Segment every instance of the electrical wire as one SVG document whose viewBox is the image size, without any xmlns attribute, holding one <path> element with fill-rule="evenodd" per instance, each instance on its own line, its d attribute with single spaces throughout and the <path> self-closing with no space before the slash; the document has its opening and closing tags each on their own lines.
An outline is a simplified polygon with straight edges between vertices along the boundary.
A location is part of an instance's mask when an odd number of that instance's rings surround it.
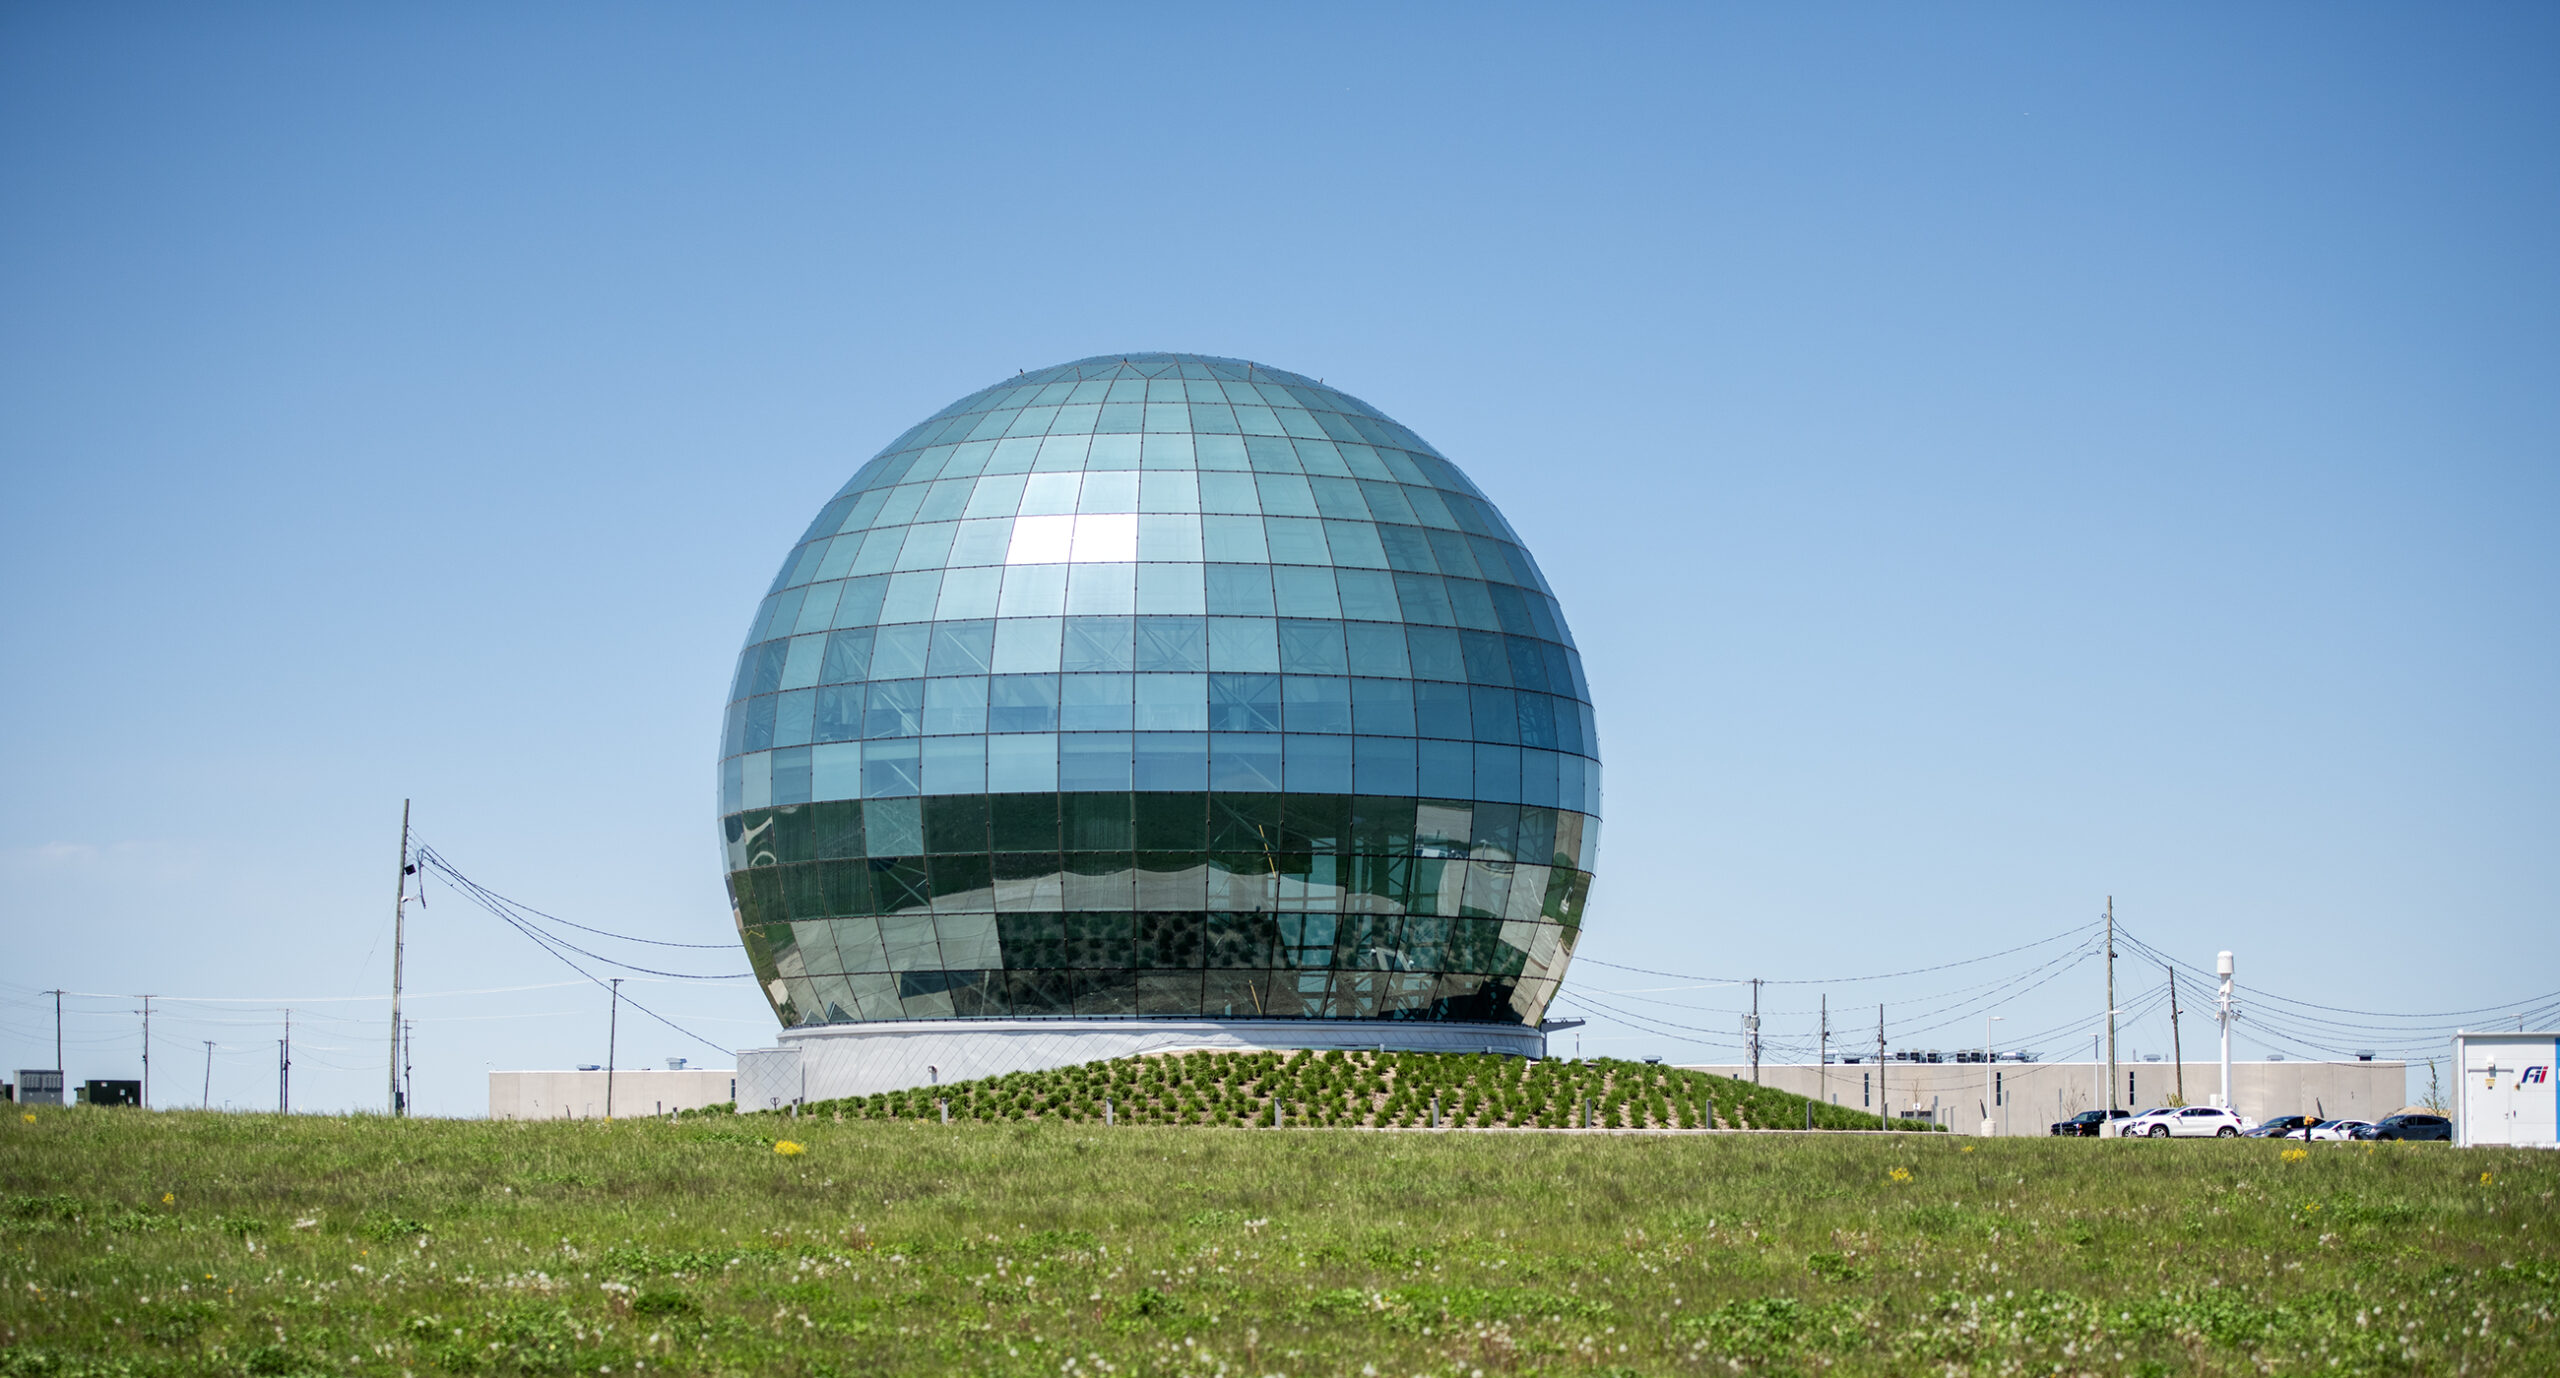
<svg viewBox="0 0 2560 1378">
<path fill-rule="evenodd" d="M 642 937 L 589 926 L 552 915 L 499 895 L 471 881 L 431 848 L 421 842 L 414 851 L 421 865 L 433 867 L 452 881 L 465 885 L 518 911 L 563 926 L 622 941 L 672 948 L 725 951 L 734 948 L 735 943 L 688 943 Z"/>
<path fill-rule="evenodd" d="M 1975 964 L 2035 948 L 2080 934 L 2093 927 L 2095 923 L 2084 923 L 2047 937 L 1996 952 L 1945 963 L 1902 971 L 1841 978 L 1762 978 L 1763 985 L 1840 985 L 1894 979 Z M 1662 978 L 1722 985 L 1747 985 L 1751 978 L 1733 978 L 1664 971 L 1609 962 L 1589 957 L 1580 957 L 1578 962 Z"/>
<path fill-rule="evenodd" d="M 488 912 L 531 937 L 540 932 L 515 912 L 520 906 L 469 879 L 422 845 L 416 853 L 438 878 Z M 590 960 L 631 971 L 673 979 L 707 981 L 728 981 L 752 979 L 753 972 L 709 974 L 673 972 L 644 967 L 586 949 L 554 934 L 543 933 L 537 941 L 557 945 Z M 527 908 L 523 913 L 538 913 Z"/>
</svg>

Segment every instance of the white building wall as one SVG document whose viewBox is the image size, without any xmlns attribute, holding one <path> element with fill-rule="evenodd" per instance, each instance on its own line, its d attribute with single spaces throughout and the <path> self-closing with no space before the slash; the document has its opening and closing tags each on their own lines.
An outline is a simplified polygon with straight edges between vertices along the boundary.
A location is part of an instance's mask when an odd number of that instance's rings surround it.
<svg viewBox="0 0 2560 1378">
<path fill-rule="evenodd" d="M 603 1119 L 607 1102 L 607 1071 L 490 1071 L 489 1076 L 489 1115 L 492 1120 Z M 622 1119 L 681 1111 L 734 1100 L 737 1074 L 727 1069 L 660 1069 L 638 1068 L 612 1072 L 611 1102 L 614 1115 Z"/>
<path fill-rule="evenodd" d="M 2103 1064 L 2059 1062 L 1940 1063 L 1865 1062 L 1854 1064 L 1762 1064 L 1760 1082 L 1773 1088 L 1853 1109 L 1876 1111 L 1877 1072 L 1895 1115 L 1930 1117 L 1962 1133 L 1980 1133 L 1987 1115 L 1995 1134 L 2046 1134 L 2051 1123 L 2106 1104 L 2102 1091 Z M 2406 1064 L 2402 1062 L 2234 1062 L 2234 1109 L 2251 1121 L 2298 1113 L 2374 1120 L 2404 1107 Z M 2169 1063 L 2118 1062 L 2119 1107 L 2137 1111 L 2167 1104 L 2178 1085 L 2178 1066 Z M 2185 1100 L 2191 1104 L 2211 1104 L 2221 1090 L 2219 1062 L 2188 1061 L 2184 1068 Z M 1749 1080 L 1751 1069 L 1746 1065 L 1691 1065 L 1687 1069 Z"/>
</svg>

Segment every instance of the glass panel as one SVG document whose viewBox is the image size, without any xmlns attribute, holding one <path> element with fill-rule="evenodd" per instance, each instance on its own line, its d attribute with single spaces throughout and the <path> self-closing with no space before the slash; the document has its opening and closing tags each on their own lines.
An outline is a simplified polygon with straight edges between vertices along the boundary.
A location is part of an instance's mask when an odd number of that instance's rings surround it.
<svg viewBox="0 0 2560 1378">
<path fill-rule="evenodd" d="M 1275 734 L 1212 733 L 1210 788 L 1221 791 L 1278 792 L 1282 787 L 1282 754 L 1280 737 Z"/>
<path fill-rule="evenodd" d="M 983 675 L 989 672 L 995 624 L 989 620 L 937 622 L 932 628 L 928 673 L 934 676 Z"/>
<path fill-rule="evenodd" d="M 1142 615 L 1199 615 L 1207 610 L 1204 567 L 1196 563 L 1142 563 L 1137 568 L 1136 611 Z"/>
<path fill-rule="evenodd" d="M 998 611 L 1001 617 L 1054 617 L 1064 613 L 1068 568 L 1062 549 L 1055 563 L 1017 566 L 1007 569 Z"/>
<path fill-rule="evenodd" d="M 1070 672 L 1125 672 L 1133 668 L 1133 620 L 1126 617 L 1075 617 L 1065 620 L 1061 669 Z"/>
<path fill-rule="evenodd" d="M 1206 677 L 1202 675 L 1167 674 L 1143 674 L 1136 677 L 1136 727 L 1142 731 L 1193 732 L 1207 730 L 1210 725 L 1208 718 Z"/>
<path fill-rule="evenodd" d="M 1227 617 L 1209 619 L 1209 670 L 1220 671 L 1275 673 L 1279 668 L 1275 621 L 1268 619 Z"/>
<path fill-rule="evenodd" d="M 1146 617 L 1137 620 L 1135 666 L 1139 671 L 1202 671 L 1208 669 L 1208 651 L 1206 621 L 1200 618 Z"/>
<path fill-rule="evenodd" d="M 1292 734 L 1286 738 L 1286 764 L 1284 775 L 1287 788 L 1293 792 L 1316 792 L 1330 794 L 1348 794 L 1353 788 L 1352 739 L 1346 736 L 1303 736 Z"/>
<path fill-rule="evenodd" d="M 1284 725 L 1289 732 L 1348 733 L 1352 731 L 1351 681 L 1339 677 L 1290 675 L 1283 678 L 1281 695 L 1285 711 Z"/>
<path fill-rule="evenodd" d="M 1043 674 L 1056 672 L 1061 664 L 1063 622 L 1056 618 L 1004 618 L 997 620 L 990 667 L 996 674 Z"/>
<path fill-rule="evenodd" d="M 1277 676 L 1216 674 L 1207 677 L 1207 727 L 1220 732 L 1272 732 L 1282 727 L 1280 683 Z"/>
<path fill-rule="evenodd" d="M 1058 787 L 1063 791 L 1129 791 L 1132 787 L 1132 745 L 1129 733 L 1064 733 L 1059 737 L 1060 749 Z"/>
<path fill-rule="evenodd" d="M 1068 674 L 1061 677 L 1060 727 L 1067 732 L 1124 731 L 1133 725 L 1133 684 L 1131 675 Z"/>
</svg>

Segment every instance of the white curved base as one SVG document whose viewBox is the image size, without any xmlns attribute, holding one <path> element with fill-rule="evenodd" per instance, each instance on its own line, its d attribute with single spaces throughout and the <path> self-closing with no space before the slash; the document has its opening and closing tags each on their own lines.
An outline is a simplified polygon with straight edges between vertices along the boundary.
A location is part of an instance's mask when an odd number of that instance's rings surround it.
<svg viewBox="0 0 2560 1378">
<path fill-rule="evenodd" d="M 1208 1049 L 1239 1051 L 1369 1049 L 1457 1053 L 1494 1052 L 1534 1058 L 1544 1056 L 1544 1037 L 1533 1027 L 1484 1024 L 1377 1021 L 1159 1019 L 1025 1020 L 985 1019 L 836 1024 L 784 1030 L 778 1048 L 740 1051 L 738 1058 L 738 1107 L 741 1111 L 778 1109 L 800 1101 L 821 1101 L 1153 1053 Z"/>
</svg>

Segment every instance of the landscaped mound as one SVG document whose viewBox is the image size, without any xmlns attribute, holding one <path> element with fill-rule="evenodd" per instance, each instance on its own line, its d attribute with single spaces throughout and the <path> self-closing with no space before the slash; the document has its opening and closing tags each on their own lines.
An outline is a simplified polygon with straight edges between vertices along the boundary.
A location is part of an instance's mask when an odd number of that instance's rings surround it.
<svg viewBox="0 0 2560 1378">
<path fill-rule="evenodd" d="M 1889 1126 L 1873 1114 L 1815 1101 L 1741 1080 L 1658 1065 L 1607 1059 L 1530 1061 L 1497 1055 L 1399 1052 L 1194 1052 L 1120 1059 L 806 1105 L 800 1111 L 861 1119 L 917 1119 L 964 1121 L 1040 1121 L 1281 1128 L 1877 1129 Z M 1923 1131 L 1933 1128 L 1922 1120 L 1893 1120 L 1890 1128 Z"/>
</svg>

